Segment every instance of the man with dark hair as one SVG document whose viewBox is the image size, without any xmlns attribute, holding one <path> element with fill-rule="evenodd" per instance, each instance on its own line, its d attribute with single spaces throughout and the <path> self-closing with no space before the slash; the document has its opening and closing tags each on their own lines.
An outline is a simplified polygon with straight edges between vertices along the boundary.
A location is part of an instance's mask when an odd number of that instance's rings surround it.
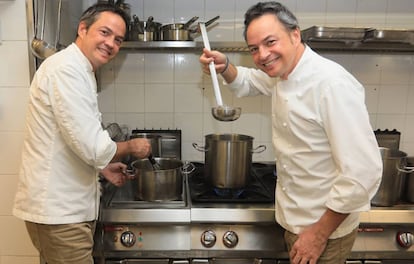
<svg viewBox="0 0 414 264">
<path fill-rule="evenodd" d="M 285 239 L 292 264 L 343 264 L 350 253 L 357 234 L 359 222 L 359 212 L 370 210 L 370 200 L 375 194 L 379 186 L 382 173 L 382 160 L 375 136 L 372 129 L 364 100 L 364 88 L 354 77 L 338 64 L 320 56 L 302 42 L 297 18 L 284 6 L 277 2 L 260 2 L 253 6 L 246 12 L 244 36 L 249 50 L 258 69 L 233 66 L 225 54 L 204 49 L 199 61 L 203 64 L 203 71 L 209 73 L 208 63 L 215 62 L 217 72 L 221 74 L 231 90 L 239 96 L 250 96 L 262 94 L 272 97 L 272 136 L 278 174 L 276 189 L 275 215 L 277 221 L 285 230 Z"/>
<path fill-rule="evenodd" d="M 98 214 L 100 196 L 99 173 L 110 182 L 117 186 L 124 184 L 130 177 L 125 173 L 126 165 L 118 162 L 122 157 L 130 154 L 139 158 L 147 157 L 151 150 L 149 142 L 145 139 L 134 139 L 122 142 L 113 142 L 101 124 L 101 114 L 98 108 L 95 72 L 101 66 L 107 63 L 117 55 L 127 31 L 128 17 L 121 8 L 113 4 L 99 3 L 87 9 L 81 17 L 75 42 L 66 48 L 43 61 L 31 82 L 29 107 L 27 115 L 27 131 L 23 147 L 21 171 L 13 211 L 14 215 L 24 220 L 31 239 L 43 259 L 49 264 L 92 264 L 93 235 Z"/>
</svg>

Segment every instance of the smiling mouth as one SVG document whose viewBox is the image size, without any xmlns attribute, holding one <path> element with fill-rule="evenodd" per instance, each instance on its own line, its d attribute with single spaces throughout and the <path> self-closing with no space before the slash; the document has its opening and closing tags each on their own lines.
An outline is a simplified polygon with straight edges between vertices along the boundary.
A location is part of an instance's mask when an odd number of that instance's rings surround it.
<svg viewBox="0 0 414 264">
<path fill-rule="evenodd" d="M 280 57 L 277 57 L 267 62 L 262 64 L 264 67 L 267 67 L 275 63 L 279 58 Z"/>
<path fill-rule="evenodd" d="M 109 57 L 111 56 L 111 51 L 107 49 L 103 48 L 99 48 L 100 52 L 104 54 Z"/>
</svg>

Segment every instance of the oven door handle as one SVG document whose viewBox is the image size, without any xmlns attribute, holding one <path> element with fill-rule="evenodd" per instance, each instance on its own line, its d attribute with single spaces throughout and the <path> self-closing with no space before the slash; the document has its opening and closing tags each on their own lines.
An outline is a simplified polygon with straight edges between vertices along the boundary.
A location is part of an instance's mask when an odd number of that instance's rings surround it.
<svg viewBox="0 0 414 264">
<path fill-rule="evenodd" d="M 207 259 L 193 259 L 191 262 L 191 264 L 208 264 L 211 262 Z"/>
</svg>

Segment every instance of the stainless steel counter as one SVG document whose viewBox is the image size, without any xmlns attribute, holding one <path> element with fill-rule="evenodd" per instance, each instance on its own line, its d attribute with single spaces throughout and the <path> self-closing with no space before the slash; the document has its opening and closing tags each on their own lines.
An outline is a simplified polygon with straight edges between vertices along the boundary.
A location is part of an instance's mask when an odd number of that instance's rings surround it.
<svg viewBox="0 0 414 264">
<path fill-rule="evenodd" d="M 360 218 L 361 223 L 366 223 L 377 224 L 381 223 L 388 224 L 405 224 L 414 225 L 414 205 L 397 205 L 393 207 L 372 207 L 369 212 L 362 212 Z"/>
</svg>

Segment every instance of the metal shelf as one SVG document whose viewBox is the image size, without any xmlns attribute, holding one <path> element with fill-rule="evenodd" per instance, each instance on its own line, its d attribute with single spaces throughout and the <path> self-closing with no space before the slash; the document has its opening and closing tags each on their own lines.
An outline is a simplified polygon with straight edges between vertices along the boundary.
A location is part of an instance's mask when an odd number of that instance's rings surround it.
<svg viewBox="0 0 414 264">
<path fill-rule="evenodd" d="M 349 52 L 353 52 L 376 53 L 414 53 L 414 46 L 408 43 L 388 42 L 371 42 L 357 41 L 353 42 L 333 41 L 308 41 L 304 43 L 306 43 L 316 51 L 326 51 Z"/>
<path fill-rule="evenodd" d="M 353 52 L 370 52 L 377 53 L 381 52 L 388 53 L 414 53 L 414 45 L 408 43 L 388 42 L 375 42 L 353 41 L 348 42 L 344 41 L 316 41 L 312 40 L 306 42 L 310 47 L 317 51 Z M 128 51 L 167 51 L 171 52 L 178 51 L 201 51 L 204 46 L 202 42 L 196 41 L 146 41 L 148 42 L 140 41 L 125 41 L 120 49 Z M 245 42 L 211 42 L 210 44 L 212 49 L 224 52 L 248 52 Z"/>
<path fill-rule="evenodd" d="M 157 51 L 163 50 L 170 51 L 178 51 L 182 50 L 187 51 L 198 51 L 202 50 L 204 46 L 203 42 L 195 41 L 126 41 L 122 44 L 121 49 L 126 50 L 137 51 L 141 50 L 152 51 L 150 50 Z M 233 52 L 247 52 L 248 50 L 244 42 L 210 42 L 211 49 L 222 51 Z"/>
</svg>

